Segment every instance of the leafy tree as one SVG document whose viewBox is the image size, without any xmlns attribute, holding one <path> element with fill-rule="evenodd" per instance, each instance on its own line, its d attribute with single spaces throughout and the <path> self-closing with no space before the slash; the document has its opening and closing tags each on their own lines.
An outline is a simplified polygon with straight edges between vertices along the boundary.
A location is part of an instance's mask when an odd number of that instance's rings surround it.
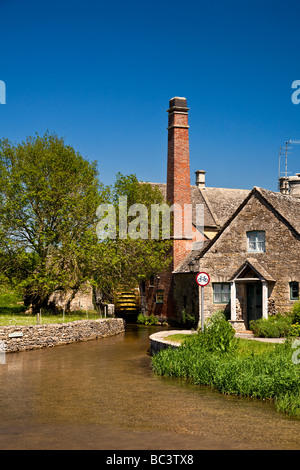
<svg viewBox="0 0 300 470">
<path fill-rule="evenodd" d="M 7 140 L 0 141 L 0 230 L 1 268 L 9 278 L 20 282 L 31 302 L 36 305 L 40 305 L 55 290 L 77 289 L 89 276 L 87 259 L 90 246 L 96 242 L 95 234 L 96 208 L 105 199 L 106 190 L 99 182 L 95 163 L 90 163 L 55 134 L 46 133 L 43 137 L 36 135 L 15 146 Z"/>
<path fill-rule="evenodd" d="M 98 240 L 96 227 L 99 222 L 96 209 L 103 203 L 112 203 L 118 217 L 119 205 L 119 197 L 127 197 L 128 208 L 133 204 L 144 204 L 151 214 L 151 204 L 161 204 L 163 200 L 160 191 L 149 184 L 140 184 L 135 175 L 124 176 L 118 173 L 115 183 L 109 189 L 99 182 L 95 161 L 91 163 L 84 158 L 55 134 L 47 133 L 43 136 L 28 137 L 25 142 L 15 145 L 7 140 L 0 140 L 0 269 L 2 274 L 22 288 L 26 298 L 36 308 L 47 302 L 50 294 L 57 290 L 65 291 L 70 290 L 75 294 L 82 285 L 88 281 L 108 297 L 121 285 L 134 286 L 152 275 L 161 271 L 169 264 L 169 242 L 164 240 L 151 240 L 151 223 L 147 228 L 149 235 L 147 240 L 138 237 L 139 226 L 135 228 L 138 236 L 134 239 L 120 236 L 118 225 L 115 239 Z M 128 224 L 136 219 L 132 216 L 127 219 Z"/>
<path fill-rule="evenodd" d="M 125 176 L 118 172 L 114 185 L 110 187 L 110 200 L 115 209 L 117 222 L 119 219 L 119 205 L 120 197 L 127 197 L 127 209 L 134 204 L 142 204 L 147 208 L 148 216 L 147 238 L 140 237 L 133 239 L 129 236 L 125 238 L 121 238 L 119 225 L 116 226 L 116 235 L 115 239 L 107 239 L 101 242 L 97 248 L 104 258 L 106 263 L 105 269 L 95 269 L 95 277 L 98 278 L 98 283 L 104 290 L 104 284 L 108 288 L 107 281 L 116 289 L 122 285 L 125 287 L 133 287 L 148 279 L 153 275 L 158 273 L 169 267 L 170 261 L 170 251 L 171 243 L 169 240 L 155 239 L 151 239 L 151 204 L 163 204 L 163 197 L 159 189 L 148 183 L 140 183 L 135 174 Z M 127 217 L 126 222 L 129 228 L 131 222 L 136 219 L 136 214 Z M 139 233 L 138 226 L 135 233 Z"/>
</svg>

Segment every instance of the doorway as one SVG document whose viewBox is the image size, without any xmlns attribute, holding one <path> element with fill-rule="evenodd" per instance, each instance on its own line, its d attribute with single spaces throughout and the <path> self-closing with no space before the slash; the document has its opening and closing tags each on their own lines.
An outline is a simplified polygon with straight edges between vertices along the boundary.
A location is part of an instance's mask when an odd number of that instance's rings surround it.
<svg viewBox="0 0 300 470">
<path fill-rule="evenodd" d="M 255 283 L 248 283 L 247 286 L 247 329 L 249 329 L 250 323 L 252 320 L 256 320 L 262 317 L 262 282 L 257 282 Z"/>
</svg>

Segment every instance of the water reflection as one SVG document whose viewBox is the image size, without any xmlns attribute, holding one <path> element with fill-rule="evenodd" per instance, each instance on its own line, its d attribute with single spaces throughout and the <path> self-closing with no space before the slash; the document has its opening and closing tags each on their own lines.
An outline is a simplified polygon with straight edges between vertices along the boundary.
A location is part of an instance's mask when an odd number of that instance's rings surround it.
<svg viewBox="0 0 300 470">
<path fill-rule="evenodd" d="M 164 378 L 153 375 L 150 367 L 149 336 L 154 330 L 150 328 L 128 325 L 125 333 L 114 337 L 53 348 L 6 355 L 6 364 L 0 366 L 0 449 L 7 449 L 158 449 L 300 449 L 300 422 L 278 414 L 270 403 L 222 395 L 208 388 L 194 386 L 183 380 Z"/>
</svg>

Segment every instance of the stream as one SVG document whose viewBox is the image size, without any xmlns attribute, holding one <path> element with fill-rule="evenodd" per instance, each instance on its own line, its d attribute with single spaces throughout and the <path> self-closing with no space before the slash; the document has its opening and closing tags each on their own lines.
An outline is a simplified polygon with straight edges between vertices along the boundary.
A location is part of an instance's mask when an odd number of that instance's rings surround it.
<svg viewBox="0 0 300 470">
<path fill-rule="evenodd" d="M 193 385 L 185 380 L 155 376 L 151 369 L 150 343 L 149 336 L 159 328 L 128 324 L 125 333 L 112 337 L 45 349 L 6 354 L 5 364 L 0 364 L 0 450 L 19 449 L 50 449 L 158 450 L 271 449 L 300 449 L 300 421 L 278 413 L 270 402 L 223 395 L 213 389 Z"/>
</svg>

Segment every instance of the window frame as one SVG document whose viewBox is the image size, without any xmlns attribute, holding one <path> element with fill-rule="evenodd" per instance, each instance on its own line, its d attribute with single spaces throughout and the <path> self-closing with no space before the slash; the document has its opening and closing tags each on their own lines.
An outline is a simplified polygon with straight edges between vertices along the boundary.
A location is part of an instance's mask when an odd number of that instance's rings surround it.
<svg viewBox="0 0 300 470">
<path fill-rule="evenodd" d="M 231 297 L 230 283 L 226 282 L 216 282 L 214 283 L 213 284 L 213 303 L 216 304 L 226 304 L 230 303 Z M 220 293 L 219 291 L 218 294 L 221 294 L 221 301 L 219 301 L 215 300 L 215 293 L 216 295 L 215 289 L 216 285 L 220 285 L 221 287 Z M 223 292 L 223 288 L 224 286 L 228 286 L 228 292 Z M 228 296 L 228 300 L 224 300 L 223 295 L 224 295 L 227 294 Z"/>
<path fill-rule="evenodd" d="M 164 302 L 164 290 L 162 289 L 160 289 L 156 291 L 155 298 L 155 303 L 158 304 L 163 304 Z M 161 300 L 157 300 L 159 299 L 159 296 L 161 296 Z"/>
<path fill-rule="evenodd" d="M 299 299 L 299 282 L 297 281 L 292 281 L 289 283 L 290 293 L 290 300 L 293 301 L 298 301 Z M 296 285 L 297 286 L 298 294 L 298 296 L 296 297 L 292 295 L 293 287 L 294 286 Z"/>
<path fill-rule="evenodd" d="M 247 252 L 250 253 L 265 253 L 266 251 L 266 232 L 263 230 L 252 230 L 246 232 L 247 240 Z M 263 241 L 259 239 L 259 234 L 264 234 Z M 253 250 L 250 246 L 250 243 L 255 243 L 255 247 Z M 261 244 L 262 244 L 263 249 L 258 249 L 260 243 Z M 250 239 L 251 235 L 255 235 L 254 240 L 252 239 L 253 240 Z"/>
</svg>

